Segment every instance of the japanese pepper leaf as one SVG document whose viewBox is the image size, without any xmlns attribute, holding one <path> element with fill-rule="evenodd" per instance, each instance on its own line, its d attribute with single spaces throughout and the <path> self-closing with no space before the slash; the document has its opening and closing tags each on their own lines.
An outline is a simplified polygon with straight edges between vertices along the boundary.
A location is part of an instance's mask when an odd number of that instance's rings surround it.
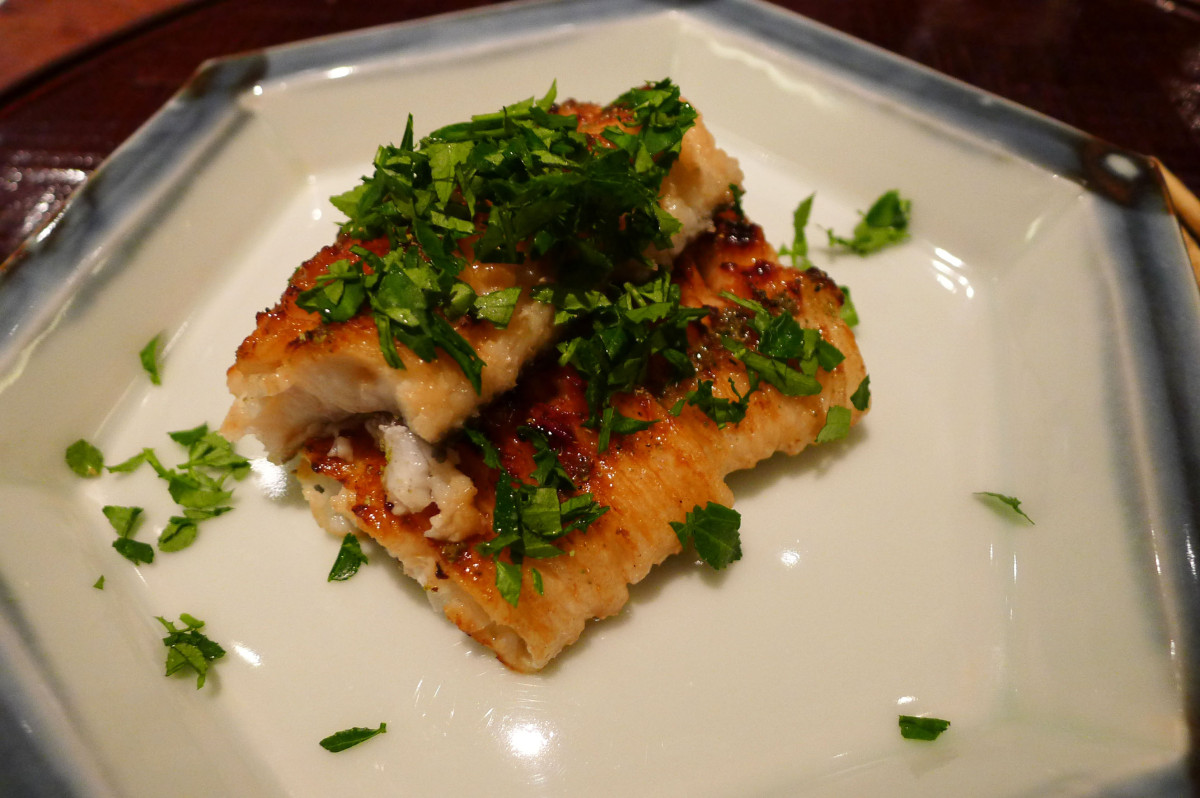
<svg viewBox="0 0 1200 798">
<path fill-rule="evenodd" d="M 687 514 L 683 523 L 671 522 L 671 526 L 683 546 L 693 544 L 697 553 L 704 562 L 715 569 L 721 569 L 742 557 L 739 532 L 740 516 L 735 510 L 710 501 L 703 509 L 697 505 Z"/>
<path fill-rule="evenodd" d="M 929 741 L 935 740 L 952 725 L 949 721 L 937 718 L 899 715 L 899 727 L 902 737 L 906 739 Z"/>
<path fill-rule="evenodd" d="M 355 746 L 380 734 L 386 733 L 386 723 L 382 722 L 377 728 L 354 727 L 337 732 L 322 739 L 319 744 L 328 751 L 336 753 Z"/>
</svg>

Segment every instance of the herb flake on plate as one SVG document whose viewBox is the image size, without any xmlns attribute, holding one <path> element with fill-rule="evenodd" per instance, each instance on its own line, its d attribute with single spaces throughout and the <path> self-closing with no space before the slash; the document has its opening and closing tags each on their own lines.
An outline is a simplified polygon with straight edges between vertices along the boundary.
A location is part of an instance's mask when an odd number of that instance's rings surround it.
<svg viewBox="0 0 1200 798">
<path fill-rule="evenodd" d="M 951 726 L 949 721 L 937 718 L 899 715 L 899 727 L 902 737 L 906 739 L 926 741 L 934 741 Z"/>
<path fill-rule="evenodd" d="M 70 445 L 65 452 L 65 461 L 72 471 L 81 477 L 92 478 L 100 475 L 104 467 L 103 456 L 99 449 L 84 439 L 79 439 Z"/>
<path fill-rule="evenodd" d="M 910 236 L 908 231 L 912 205 L 911 201 L 902 197 L 897 190 L 889 190 L 879 197 L 855 227 L 852 237 L 848 238 L 838 236 L 831 230 L 827 231 L 830 248 L 845 250 L 861 256 L 872 254 L 886 247 L 907 241 Z"/>
<path fill-rule="evenodd" d="M 386 722 L 381 722 L 378 728 L 354 727 L 337 732 L 322 739 L 319 744 L 328 751 L 336 753 L 348 749 L 387 731 Z"/>
<path fill-rule="evenodd" d="M 333 565 L 326 581 L 343 581 L 347 580 L 356 574 L 360 566 L 367 563 L 368 559 L 363 552 L 358 538 L 352 533 L 347 533 L 343 539 Z"/>
<path fill-rule="evenodd" d="M 682 546 L 693 544 L 699 557 L 711 567 L 719 570 L 742 557 L 739 532 L 741 516 L 736 510 L 714 502 L 708 502 L 704 509 L 697 505 L 686 516 L 684 522 L 670 522 Z"/>
<path fill-rule="evenodd" d="M 153 385 L 161 385 L 161 381 L 158 352 L 161 334 L 157 334 L 143 348 L 139 353 L 139 358 L 143 368 Z"/>
<path fill-rule="evenodd" d="M 1030 525 L 1034 525 L 1034 521 L 1026 512 L 1021 509 L 1022 502 L 1016 497 L 999 493 L 987 491 L 977 491 L 974 495 L 981 497 L 986 501 L 998 503 L 1008 507 L 1013 512 L 1025 519 Z"/>
<path fill-rule="evenodd" d="M 224 656 L 226 652 L 220 645 L 210 639 L 200 630 L 205 626 L 205 622 L 183 612 L 179 620 L 185 625 L 182 629 L 177 627 L 174 622 L 159 616 L 155 617 L 169 633 L 161 640 L 167 649 L 165 672 L 166 676 L 190 670 L 197 675 L 196 688 L 204 687 L 211 664 Z"/>
<path fill-rule="evenodd" d="M 118 536 L 112 543 L 113 548 L 124 557 L 135 565 L 152 563 L 154 558 L 154 549 L 150 544 L 132 539 L 141 522 L 144 508 L 133 506 L 122 506 L 106 505 L 101 510 Z"/>
</svg>

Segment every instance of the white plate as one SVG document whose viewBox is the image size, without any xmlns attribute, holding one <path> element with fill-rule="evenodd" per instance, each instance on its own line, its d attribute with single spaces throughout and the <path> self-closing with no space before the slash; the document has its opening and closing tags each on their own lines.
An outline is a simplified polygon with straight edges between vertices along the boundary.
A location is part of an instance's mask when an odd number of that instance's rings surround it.
<svg viewBox="0 0 1200 798">
<path fill-rule="evenodd" d="M 59 220 L 12 263 L 0 288 L 0 452 L 10 467 L 0 481 L 0 644 L 6 733 L 38 759 L 39 784 L 91 795 L 877 795 L 1169 794 L 1186 789 L 1187 715 L 1194 702 L 1196 467 L 1200 312 L 1180 241 L 1145 161 L 770 7 L 739 1 L 679 4 L 623 1 L 525 5 L 307 43 L 212 65 L 111 159 Z M 541 92 L 556 78 L 562 95 L 607 101 L 634 83 L 670 75 L 746 169 L 746 211 L 782 244 L 797 201 L 816 190 L 815 225 L 845 231 L 880 192 L 897 187 L 914 200 L 914 240 L 865 260 L 815 250 L 814 259 L 853 291 L 874 397 L 872 414 L 847 440 L 734 477 L 746 557 L 719 576 L 677 557 L 639 584 L 621 617 L 599 622 L 540 676 L 514 675 L 441 618 L 379 550 L 351 582 L 325 582 L 339 542 L 319 531 L 294 491 L 276 495 L 268 478 L 239 488 L 236 511 L 205 525 L 195 546 L 136 569 L 113 551 L 102 504 L 146 505 L 146 540 L 164 524 L 172 506 L 150 474 L 80 481 L 62 463 L 65 446 L 85 436 L 115 462 L 150 444 L 174 463 L 167 431 L 220 421 L 229 403 L 222 376 L 256 311 L 274 302 L 291 270 L 335 234 L 328 198 L 365 172 L 377 144 L 398 139 L 410 110 L 420 131 Z M 163 679 L 158 615 L 196 614 L 229 653 L 201 692 L 189 680 Z M 336 756 L 316 745 L 329 732 L 387 721 L 389 733 Z M 947 717 L 953 727 L 934 744 L 901 739 L 899 713 Z M 137 350 L 165 331 L 164 386 L 150 386 L 138 365 Z M 1019 496 L 1037 526 L 1015 522 L 972 495 L 985 489 Z"/>
</svg>

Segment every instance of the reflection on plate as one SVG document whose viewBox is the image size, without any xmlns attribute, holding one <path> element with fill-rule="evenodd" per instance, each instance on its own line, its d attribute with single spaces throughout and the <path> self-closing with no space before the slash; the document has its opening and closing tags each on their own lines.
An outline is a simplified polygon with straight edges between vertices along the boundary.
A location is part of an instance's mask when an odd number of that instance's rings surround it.
<svg viewBox="0 0 1200 798">
<path fill-rule="evenodd" d="M 3 692 L 10 714 L 57 767 L 43 778 L 85 794 L 313 795 L 472 794 L 666 795 L 1171 794 L 1183 789 L 1195 625 L 1195 470 L 1200 314 L 1181 245 L 1144 161 L 766 6 L 735 0 L 708 3 L 594 2 L 525 5 L 297 45 L 212 66 L 120 151 L 0 283 L 0 445 L 14 467 L 0 482 Z M 512 674 L 434 613 L 380 551 L 350 583 L 324 581 L 339 542 L 319 532 L 299 499 L 265 472 L 241 490 L 236 511 L 211 522 L 193 548 L 136 569 L 112 552 L 103 504 L 141 504 L 160 528 L 170 509 L 149 475 L 79 481 L 61 463 L 66 444 L 86 436 L 115 462 L 148 445 L 169 449 L 166 431 L 219 422 L 229 402 L 222 379 L 237 344 L 295 266 L 333 236 L 335 215 L 327 200 L 365 171 L 377 143 L 397 139 L 411 110 L 421 131 L 560 85 L 560 95 L 605 100 L 638 81 L 671 75 L 746 169 L 746 211 L 782 244 L 797 200 L 816 190 L 815 224 L 845 230 L 881 191 L 898 187 L 915 202 L 915 240 L 865 261 L 816 250 L 814 259 L 854 292 L 875 401 L 872 416 L 845 443 L 770 463 L 733 481 L 744 523 L 744 560 L 718 576 L 672 561 L 636 588 L 623 615 L 597 624 L 541 676 Z M 229 652 L 207 687 L 162 678 L 157 615 L 196 614 Z M 389 733 L 335 757 L 316 745 L 329 732 L 387 721 Z M 953 722 L 934 744 L 900 739 L 897 714 L 932 714 Z M 1037 526 L 1014 524 L 973 497 L 981 489 L 1019 495 Z M 146 383 L 135 354 L 157 332 L 165 332 L 164 387 Z"/>
</svg>

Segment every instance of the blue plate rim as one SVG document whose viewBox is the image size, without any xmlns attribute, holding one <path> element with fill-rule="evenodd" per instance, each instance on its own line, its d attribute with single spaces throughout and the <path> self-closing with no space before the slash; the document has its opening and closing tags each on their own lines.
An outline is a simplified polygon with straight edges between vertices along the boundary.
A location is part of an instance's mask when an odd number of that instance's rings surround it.
<svg viewBox="0 0 1200 798">
<path fill-rule="evenodd" d="M 1185 709 L 1190 738 L 1189 771 L 1191 788 L 1200 790 L 1200 568 L 1200 407 L 1193 398 L 1200 395 L 1200 295 L 1154 159 L 1114 146 L 1057 121 L 761 0 L 532 0 L 340 34 L 206 62 L 161 110 L 113 153 L 55 217 L 0 266 L 0 376 L 13 372 L 28 346 L 53 323 L 54 316 L 93 267 L 87 253 L 137 210 L 137 200 L 178 177 L 180 162 L 195 158 L 233 132 L 245 114 L 236 99 L 257 84 L 339 64 L 401 53 L 435 52 L 451 46 L 675 11 L 751 37 L 840 73 L 857 84 L 987 139 L 1023 159 L 1078 183 L 1098 201 L 1131 303 L 1144 309 L 1137 330 L 1139 393 L 1155 421 L 1148 434 L 1163 477 L 1157 485 L 1166 542 L 1172 555 L 1165 574 L 1177 603 Z M 52 748 L 30 731 L 50 728 L 43 715 L 23 697 L 14 658 L 0 651 L 0 761 L 12 755 L 39 761 L 41 780 L 25 785 L 33 795 L 68 795 L 81 786 L 80 768 L 54 758 Z M 32 645 L 14 608 L 2 606 L 0 621 L 19 645 Z M 93 781 L 88 788 L 108 792 Z"/>
</svg>

